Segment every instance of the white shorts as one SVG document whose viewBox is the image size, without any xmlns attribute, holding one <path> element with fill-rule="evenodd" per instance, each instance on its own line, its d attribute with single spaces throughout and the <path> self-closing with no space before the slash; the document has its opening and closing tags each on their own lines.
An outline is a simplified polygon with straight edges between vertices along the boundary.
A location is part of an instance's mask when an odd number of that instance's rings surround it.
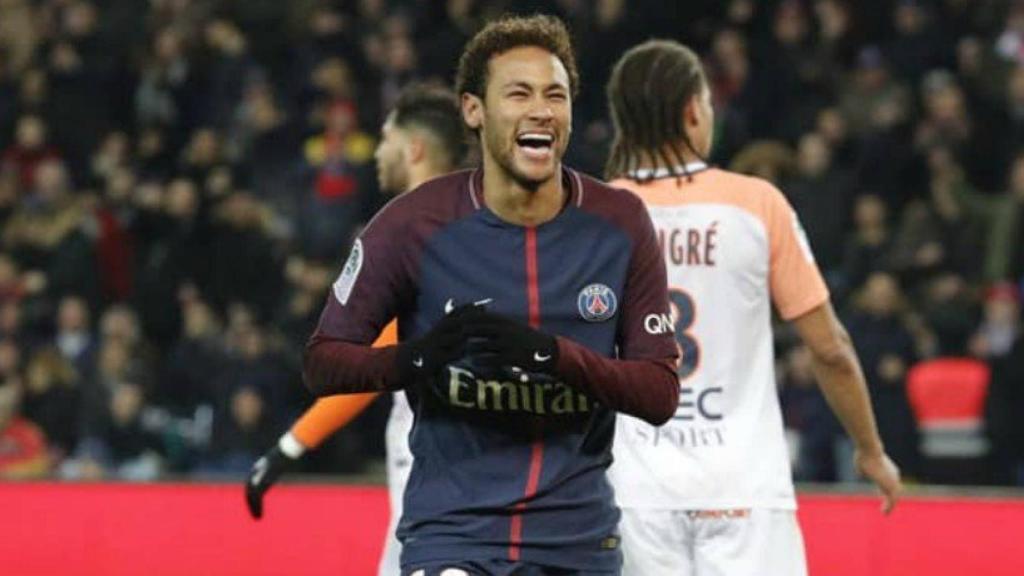
<svg viewBox="0 0 1024 576">
<path fill-rule="evenodd" d="M 695 511 L 623 508 L 620 526 L 624 559 L 623 576 L 806 576 L 807 572 L 803 540 L 794 510 L 754 509 L 731 511 Z"/>
<path fill-rule="evenodd" d="M 401 573 L 400 564 L 401 544 L 395 534 L 402 512 L 403 496 L 411 469 L 413 458 L 407 441 L 413 420 L 412 414 L 404 404 L 393 408 L 386 427 L 385 436 L 387 480 L 390 508 L 390 518 L 381 559 L 378 570 L 378 576 L 395 576 Z"/>
</svg>

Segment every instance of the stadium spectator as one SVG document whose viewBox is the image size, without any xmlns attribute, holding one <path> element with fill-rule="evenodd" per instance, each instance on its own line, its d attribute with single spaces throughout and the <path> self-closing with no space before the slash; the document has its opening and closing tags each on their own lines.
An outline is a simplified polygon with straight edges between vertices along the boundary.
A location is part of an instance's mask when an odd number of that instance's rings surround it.
<svg viewBox="0 0 1024 576">
<path fill-rule="evenodd" d="M 971 354 L 978 358 L 996 362 L 1003 361 L 1009 354 L 1018 336 L 1022 333 L 1020 323 L 1020 289 L 1014 284 L 1005 282 L 991 286 L 987 291 L 983 311 L 983 318 L 969 344 Z"/>
<path fill-rule="evenodd" d="M 99 425 L 89 434 L 83 438 L 72 457 L 65 461 L 61 468 L 61 475 L 66 478 L 79 479 L 98 479 L 109 478 L 134 481 L 151 481 L 157 479 L 163 468 L 163 458 L 164 444 L 159 432 L 145 422 L 145 394 L 143 386 L 127 381 L 117 384 L 111 393 L 108 404 Z"/>
<path fill-rule="evenodd" d="M 837 168 L 832 161 L 832 151 L 824 137 L 815 132 L 808 132 L 799 138 L 795 175 L 782 181 L 780 185 L 802 221 L 809 241 L 815 250 L 815 257 L 827 279 L 831 280 L 840 267 L 849 227 L 848 222 L 853 200 L 853 182 L 850 175 Z"/>
<path fill-rule="evenodd" d="M 21 374 L 22 355 L 21 350 L 16 342 L 11 339 L 2 339 L 0 342 L 0 381 L 5 381 L 10 378 L 19 378 Z"/>
<path fill-rule="evenodd" d="M 157 399 L 165 406 L 177 413 L 186 414 L 201 405 L 214 406 L 218 399 L 211 384 L 212 379 L 220 374 L 228 360 L 228 355 L 220 321 L 210 304 L 197 296 L 182 299 L 180 303 L 182 322 L 181 336 L 168 351 L 165 367 L 159 375 Z"/>
<path fill-rule="evenodd" d="M 841 476 L 838 471 L 846 463 L 839 451 L 843 437 L 841 428 L 816 383 L 811 354 L 805 346 L 795 346 L 785 356 L 785 363 L 779 375 L 781 379 L 780 401 L 793 461 L 793 476 L 795 480 L 809 482 L 832 482 L 849 479 Z"/>
<path fill-rule="evenodd" d="M 84 376 L 93 373 L 97 345 L 91 326 L 90 312 L 85 301 L 81 297 L 71 296 L 66 296 L 58 303 L 57 322 L 53 344 L 64 359 L 70 362 L 76 373 Z"/>
<path fill-rule="evenodd" d="M 37 350 L 28 358 L 25 368 L 22 401 L 23 414 L 41 427 L 49 441 L 51 451 L 55 461 L 73 452 L 79 440 L 79 408 L 80 396 L 79 377 L 71 363 L 64 359 L 56 349 L 48 347 Z"/>
<path fill-rule="evenodd" d="M 47 143 L 47 130 L 44 121 L 37 116 L 27 115 L 18 119 L 15 135 L 15 143 L 0 154 L 0 170 L 11 172 L 17 176 L 17 181 L 21 189 L 26 192 L 34 188 L 37 169 L 41 163 L 47 160 L 59 159 L 60 155 L 56 148 Z"/>
<path fill-rule="evenodd" d="M 358 112 L 355 103 L 334 93 L 331 100 L 324 100 L 320 105 L 322 132 L 308 139 L 304 145 L 304 155 L 307 168 L 313 174 L 313 193 L 307 196 L 301 216 L 300 241 L 305 253 L 322 258 L 338 258 L 351 242 L 363 213 L 360 201 L 372 187 L 370 164 L 373 142 L 356 124 Z M 321 73 L 333 75 L 350 74 L 339 61 Z M 348 80 L 337 79 L 347 87 Z"/>
<path fill-rule="evenodd" d="M 273 413 L 269 408 L 268 397 L 261 389 L 243 384 L 230 392 L 227 404 L 216 416 L 210 450 L 198 466 L 197 473 L 202 476 L 241 477 L 261 454 L 264 448 L 275 440 L 277 430 L 280 425 L 273 417 Z"/>
<path fill-rule="evenodd" d="M 977 325 L 979 318 L 979 305 L 964 278 L 952 272 L 942 272 L 927 280 L 919 289 L 921 295 L 919 307 L 921 315 L 936 339 L 937 354 L 941 356 L 951 356 L 960 355 L 966 349 L 973 327 Z"/>
<path fill-rule="evenodd" d="M 48 474 L 51 463 L 51 459 L 43 432 L 29 420 L 20 416 L 21 384 L 15 377 L 5 377 L 0 382 L 0 480 L 20 480 L 44 478 Z"/>
<path fill-rule="evenodd" d="M 894 34 L 886 44 L 884 48 L 896 74 L 912 83 L 916 82 L 924 72 L 945 65 L 950 59 L 950 43 L 936 23 L 931 12 L 921 0 L 898 0 L 892 10 L 892 27 Z"/>
<path fill-rule="evenodd" d="M 66 168 L 59 160 L 43 160 L 36 166 L 32 190 L 7 221 L 3 230 L 3 243 L 23 268 L 40 270 L 45 276 L 47 296 L 55 299 L 71 293 L 81 296 L 92 306 L 98 305 L 98 282 L 96 276 L 94 244 L 84 228 L 85 216 L 85 205 L 81 198 L 75 196 Z"/>
<path fill-rule="evenodd" d="M 209 270 L 209 237 L 211 233 L 207 215 L 201 211 L 202 200 L 195 184 L 187 178 L 179 178 L 170 182 L 166 189 L 159 183 L 148 184 L 137 191 L 138 213 L 133 222 L 133 234 L 138 245 L 134 303 L 147 336 L 162 348 L 175 339 L 180 326 L 178 315 L 177 299 L 182 288 L 205 283 Z"/>
<path fill-rule="evenodd" d="M 986 432 L 991 440 L 996 479 L 998 483 L 1024 487 L 1024 418 L 1020 418 L 1024 411 L 1024 337 L 1019 334 L 1010 353 L 994 361 L 992 375 L 986 407 Z"/>
<path fill-rule="evenodd" d="M 224 416 L 228 413 L 226 409 L 234 401 L 229 399 L 242 389 L 250 389 L 266 403 L 277 408 L 276 412 L 264 409 L 263 424 L 275 428 L 280 424 L 276 421 L 282 416 L 296 412 L 299 398 L 306 398 L 300 384 L 299 365 L 288 362 L 271 340 L 266 330 L 249 309 L 242 304 L 236 303 L 230 307 L 227 332 L 227 361 L 214 379 L 212 390 L 215 401 L 215 410 L 222 409 Z"/>
<path fill-rule="evenodd" d="M 886 260 L 891 250 L 892 235 L 889 221 L 888 208 L 883 199 L 875 194 L 866 194 L 856 197 L 853 212 L 854 228 L 852 236 L 848 240 L 843 268 L 842 288 L 844 295 L 849 293 L 852 287 L 862 286 L 872 272 L 885 271 L 887 264 Z"/>
<path fill-rule="evenodd" d="M 851 310 L 844 318 L 848 331 L 861 359 L 865 377 L 871 393 L 872 405 L 877 418 L 879 432 L 888 452 L 909 477 L 920 476 L 919 438 L 905 390 L 905 376 L 908 369 L 917 360 L 913 337 L 905 327 L 901 315 L 905 310 L 906 302 L 895 277 L 883 272 L 876 272 L 869 276 L 857 295 Z"/>
</svg>

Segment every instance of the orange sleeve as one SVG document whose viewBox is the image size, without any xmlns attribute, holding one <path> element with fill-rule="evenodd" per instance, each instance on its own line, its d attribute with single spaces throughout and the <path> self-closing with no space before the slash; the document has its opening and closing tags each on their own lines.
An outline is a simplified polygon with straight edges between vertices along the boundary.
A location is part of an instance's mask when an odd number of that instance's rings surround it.
<svg viewBox="0 0 1024 576">
<path fill-rule="evenodd" d="M 810 246 L 796 213 L 780 191 L 773 189 L 769 200 L 768 221 L 770 248 L 770 289 L 772 298 L 783 319 L 792 320 L 828 301 L 829 291 L 817 266 Z"/>
<path fill-rule="evenodd" d="M 290 431 L 295 438 L 305 447 L 309 449 L 316 448 L 328 437 L 346 425 L 363 411 L 379 394 L 375 393 L 366 393 L 362 394 L 342 394 L 320 398 L 294 423 Z M 397 321 L 392 321 L 384 329 L 374 344 L 375 348 L 397 344 Z"/>
</svg>

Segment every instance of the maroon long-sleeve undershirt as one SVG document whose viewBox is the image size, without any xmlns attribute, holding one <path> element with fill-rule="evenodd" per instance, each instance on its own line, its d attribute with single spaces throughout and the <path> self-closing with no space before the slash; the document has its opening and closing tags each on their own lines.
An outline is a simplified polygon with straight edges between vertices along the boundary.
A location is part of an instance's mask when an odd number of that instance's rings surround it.
<svg viewBox="0 0 1024 576">
<path fill-rule="evenodd" d="M 303 375 L 306 386 L 315 396 L 325 396 L 335 394 L 367 392 L 379 392 L 398 389 L 403 386 L 399 381 L 396 360 L 397 346 L 374 347 L 316 336 L 307 346 L 305 353 Z"/>
<path fill-rule="evenodd" d="M 628 360 L 607 358 L 571 340 L 558 337 L 559 355 L 557 369 L 558 375 L 565 383 L 587 394 L 607 407 L 642 419 L 654 425 L 663 424 L 673 416 L 678 406 L 679 388 L 676 372 L 670 360 Z"/>
<path fill-rule="evenodd" d="M 559 357 L 556 375 L 567 384 L 587 394 L 608 408 L 643 419 L 655 425 L 665 423 L 675 412 L 678 401 L 678 382 L 670 360 L 627 360 L 606 358 L 569 339 L 558 337 Z M 377 348 L 335 340 L 320 339 L 311 343 L 307 350 L 304 375 L 307 386 L 313 394 L 320 396 L 342 393 L 373 392 L 400 389 L 404 383 L 399 382 L 396 361 L 396 346 Z"/>
</svg>

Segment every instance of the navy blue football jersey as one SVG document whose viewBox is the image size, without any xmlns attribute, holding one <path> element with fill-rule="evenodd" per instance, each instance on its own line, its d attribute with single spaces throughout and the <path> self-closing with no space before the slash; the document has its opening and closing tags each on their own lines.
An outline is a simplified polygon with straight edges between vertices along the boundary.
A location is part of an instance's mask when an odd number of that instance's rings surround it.
<svg viewBox="0 0 1024 576">
<path fill-rule="evenodd" d="M 307 378 L 340 379 L 329 350 L 317 348 L 327 342 L 369 345 L 389 319 L 398 317 L 400 340 L 421 336 L 457 305 L 475 303 L 559 337 L 558 376 L 525 373 L 511 366 L 497 372 L 483 372 L 470 356 L 443 368 L 429 384 L 403 386 L 416 417 L 409 440 L 414 459 L 397 536 L 403 541 L 402 566 L 440 560 L 504 559 L 584 571 L 615 572 L 621 564 L 617 533 L 618 512 L 605 472 L 611 461 L 615 409 L 642 415 L 653 410 L 667 418 L 675 411 L 677 388 L 673 367 L 677 352 L 672 334 L 650 318 L 663 318 L 669 308 L 664 266 L 647 211 L 634 194 L 610 187 L 569 169 L 562 169 L 567 203 L 555 219 L 533 228 L 501 221 L 483 202 L 481 170 L 463 171 L 435 179 L 391 201 L 363 231 L 334 287 L 307 356 Z M 379 374 L 359 373 L 358 377 L 387 387 L 394 370 L 382 369 Z M 605 393 L 604 380 L 616 380 L 615 393 Z M 365 350 L 366 355 L 384 356 L 388 352 Z"/>
</svg>

